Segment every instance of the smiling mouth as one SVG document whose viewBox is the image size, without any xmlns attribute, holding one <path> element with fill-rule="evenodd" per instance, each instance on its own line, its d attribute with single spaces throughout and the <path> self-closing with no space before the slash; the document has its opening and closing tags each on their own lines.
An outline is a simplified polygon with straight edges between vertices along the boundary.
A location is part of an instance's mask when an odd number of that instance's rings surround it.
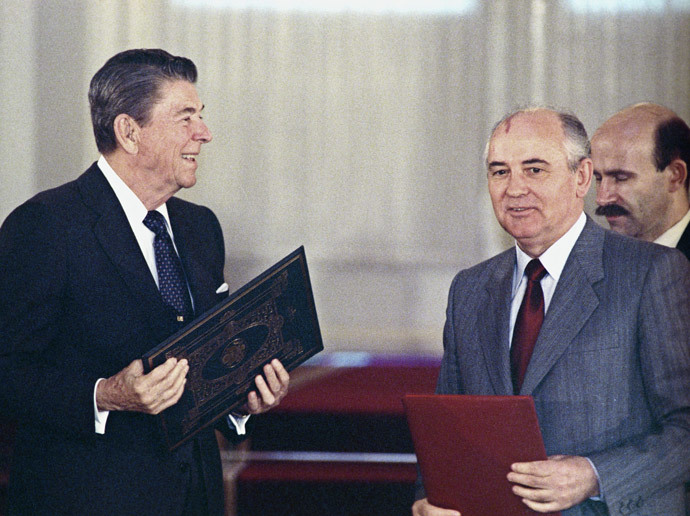
<svg viewBox="0 0 690 516">
<path fill-rule="evenodd" d="M 194 154 L 183 154 L 182 157 L 183 159 L 194 162 L 196 161 L 196 155 Z"/>
</svg>

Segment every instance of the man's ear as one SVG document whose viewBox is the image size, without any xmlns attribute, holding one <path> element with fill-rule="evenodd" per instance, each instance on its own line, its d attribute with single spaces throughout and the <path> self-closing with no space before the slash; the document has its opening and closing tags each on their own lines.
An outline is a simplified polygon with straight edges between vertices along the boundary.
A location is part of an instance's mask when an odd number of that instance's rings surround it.
<svg viewBox="0 0 690 516">
<path fill-rule="evenodd" d="M 669 180 L 669 191 L 674 192 L 680 189 L 684 190 L 688 172 L 688 168 L 686 162 L 678 158 L 671 161 L 667 168 L 670 173 Z"/>
<path fill-rule="evenodd" d="M 593 161 L 589 158 L 583 158 L 580 162 L 576 172 L 577 188 L 576 193 L 578 198 L 584 198 L 589 190 L 592 181 L 593 173 Z"/>
<path fill-rule="evenodd" d="M 126 114 L 119 114 L 114 121 L 114 133 L 119 146 L 129 154 L 136 154 L 138 151 L 138 147 L 141 128 L 133 118 Z"/>
</svg>

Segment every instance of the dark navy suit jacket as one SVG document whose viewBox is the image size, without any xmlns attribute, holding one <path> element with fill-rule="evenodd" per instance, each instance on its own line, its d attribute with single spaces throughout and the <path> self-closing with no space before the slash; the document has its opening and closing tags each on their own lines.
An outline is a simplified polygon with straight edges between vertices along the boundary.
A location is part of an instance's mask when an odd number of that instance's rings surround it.
<svg viewBox="0 0 690 516">
<path fill-rule="evenodd" d="M 104 436 L 94 432 L 93 393 L 96 379 L 113 375 L 179 329 L 160 295 L 117 198 L 95 163 L 75 181 L 37 195 L 11 213 L 0 230 L 0 409 L 19 421 L 10 480 L 9 514 L 179 514 L 183 505 L 188 467 L 196 467 L 203 472 L 210 514 L 223 514 L 221 461 L 213 429 L 201 433 L 187 445 L 172 453 L 166 450 L 156 416 L 130 412 L 111 412 Z M 209 209 L 172 197 L 167 204 L 176 244 L 188 278 L 197 313 L 204 312 L 222 299 L 215 291 L 223 283 L 224 241 L 217 218 Z"/>
</svg>

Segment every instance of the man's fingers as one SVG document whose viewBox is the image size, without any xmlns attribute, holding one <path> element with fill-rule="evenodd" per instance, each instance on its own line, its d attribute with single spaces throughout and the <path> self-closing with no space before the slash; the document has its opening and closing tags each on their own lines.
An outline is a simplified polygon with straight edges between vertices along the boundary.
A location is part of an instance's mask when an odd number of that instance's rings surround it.
<svg viewBox="0 0 690 516">
<path fill-rule="evenodd" d="M 267 364 L 263 367 L 263 371 L 265 379 L 272 392 L 278 392 L 281 388 L 280 380 L 278 378 L 275 369 L 272 364 Z"/>
<path fill-rule="evenodd" d="M 130 363 L 125 369 L 126 373 L 136 377 L 143 375 L 144 371 L 143 363 L 141 359 L 136 359 Z"/>
<path fill-rule="evenodd" d="M 507 475 L 507 479 L 514 484 L 513 492 L 522 498 L 524 503 L 534 510 L 541 512 L 550 512 L 569 508 L 598 493 L 598 487 L 596 475 L 589 461 L 585 457 L 567 456 L 554 456 L 545 461 L 538 461 L 527 463 L 516 463 L 511 466 L 511 471 Z"/>
<path fill-rule="evenodd" d="M 179 360 L 173 357 L 167 359 L 164 363 L 158 366 L 153 369 L 146 375 L 147 379 L 153 383 L 157 383 L 161 381 L 167 377 L 175 368 L 187 365 L 187 360 L 185 359 Z"/>
<path fill-rule="evenodd" d="M 275 358 L 271 363 L 281 385 L 286 387 L 289 382 L 290 376 L 288 372 L 284 367 L 280 361 Z"/>
<path fill-rule="evenodd" d="M 461 516 L 460 512 L 453 510 L 440 508 L 430 504 L 426 498 L 415 501 L 412 507 L 412 516 Z"/>
<path fill-rule="evenodd" d="M 508 481 L 512 483 L 521 485 L 533 488 L 543 488 L 547 486 L 547 481 L 548 477 L 535 475 L 510 472 L 507 476 Z"/>
<path fill-rule="evenodd" d="M 173 397 L 183 390 L 186 380 L 186 375 L 189 369 L 188 365 L 182 361 L 180 361 L 167 376 L 162 379 L 160 383 L 156 386 L 159 391 L 157 395 L 166 399 Z"/>
<path fill-rule="evenodd" d="M 565 497 L 560 495 L 556 492 L 548 490 L 528 490 L 518 488 L 518 486 L 514 486 L 513 491 L 516 495 L 521 497 L 521 501 L 531 509 L 539 513 L 554 512 L 569 508 L 573 504 Z"/>
<path fill-rule="evenodd" d="M 550 473 L 551 463 L 547 460 L 545 461 L 539 461 L 515 463 L 511 465 L 511 470 L 517 473 L 542 477 L 546 476 Z"/>
<path fill-rule="evenodd" d="M 148 396 L 145 402 L 150 409 L 152 413 L 156 414 L 176 403 L 182 395 L 186 382 L 186 378 L 189 368 L 187 361 L 183 360 L 172 362 L 175 359 L 170 359 L 158 367 L 168 366 L 171 361 L 173 369 L 165 368 L 156 372 L 161 373 L 168 369 L 168 372 L 155 383 L 149 386 Z"/>
<path fill-rule="evenodd" d="M 523 503 L 536 512 L 554 512 L 565 507 L 557 492 L 552 489 L 546 489 L 530 488 L 518 485 L 514 485 L 512 489 L 515 495 L 520 497 Z"/>
<path fill-rule="evenodd" d="M 258 396 L 255 391 L 251 391 L 248 395 L 248 399 L 247 406 L 248 412 L 251 414 L 257 413 L 261 409 L 261 404 Z"/>
<path fill-rule="evenodd" d="M 139 411 L 152 414 L 157 414 L 177 402 L 183 393 L 186 377 L 189 367 L 186 359 L 178 360 L 174 358 L 170 358 L 146 375 L 133 378 L 131 386 L 132 394 Z"/>
<path fill-rule="evenodd" d="M 151 406 L 151 414 L 157 414 L 178 402 L 184 392 L 184 388 L 186 383 L 186 377 L 181 377 L 176 383 L 158 397 L 155 404 Z"/>
<path fill-rule="evenodd" d="M 289 374 L 282 365 L 278 359 L 273 359 L 270 364 L 266 364 L 263 369 L 265 379 L 270 389 L 276 396 L 279 400 L 287 391 L 287 386 L 289 382 Z"/>
<path fill-rule="evenodd" d="M 244 410 L 250 414 L 258 414 L 264 412 L 277 405 L 280 401 L 288 392 L 289 374 L 279 360 L 274 359 L 268 364 L 264 365 L 263 370 L 263 375 L 257 375 L 255 378 L 256 389 L 249 392 Z"/>
<path fill-rule="evenodd" d="M 288 393 L 289 374 L 278 360 L 274 359 L 270 364 L 266 364 L 263 369 L 264 376 L 258 374 L 255 379 L 256 390 L 249 393 L 246 408 L 250 414 L 257 414 L 263 412 L 277 405 L 283 397 Z"/>
<path fill-rule="evenodd" d="M 545 502 L 549 501 L 553 499 L 553 494 L 550 490 L 542 489 L 529 488 L 524 486 L 518 485 L 514 485 L 511 490 L 518 496 L 522 498 L 526 498 L 536 502 Z"/>
<path fill-rule="evenodd" d="M 143 362 L 138 359 L 132 362 L 121 371 L 99 383 L 96 395 L 96 400 L 99 410 L 110 410 L 133 411 L 152 414 L 156 414 L 177 402 L 183 393 L 189 366 L 186 359 L 178 360 L 174 358 L 170 358 L 147 374 L 143 374 Z"/>
<path fill-rule="evenodd" d="M 261 375 L 257 375 L 255 379 L 255 383 L 258 391 L 264 404 L 269 405 L 269 406 L 274 404 L 276 400 L 275 395 L 269 387 L 264 379 Z"/>
<path fill-rule="evenodd" d="M 144 381 L 140 387 L 155 396 L 159 396 L 172 388 L 177 384 L 185 377 L 189 369 L 186 358 L 179 361 L 171 357 L 164 363 L 157 367 L 144 377 Z"/>
<path fill-rule="evenodd" d="M 560 510 L 560 506 L 557 502 L 541 503 L 537 502 L 526 499 L 522 499 L 523 503 L 533 510 L 540 513 L 555 512 Z"/>
</svg>

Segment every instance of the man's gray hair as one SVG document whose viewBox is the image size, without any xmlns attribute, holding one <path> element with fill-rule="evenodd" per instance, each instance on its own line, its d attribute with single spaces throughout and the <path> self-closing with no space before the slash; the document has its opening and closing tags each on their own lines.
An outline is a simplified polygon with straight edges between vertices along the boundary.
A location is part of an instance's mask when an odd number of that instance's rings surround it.
<svg viewBox="0 0 690 516">
<path fill-rule="evenodd" d="M 484 162 L 488 169 L 488 152 L 491 139 L 498 128 L 508 120 L 515 116 L 522 114 L 543 110 L 550 111 L 557 115 L 561 122 L 565 137 L 564 144 L 567 156 L 568 166 L 573 173 L 577 171 L 580 163 L 583 159 L 590 157 L 591 152 L 591 148 L 585 127 L 579 119 L 571 112 L 563 109 L 541 106 L 531 106 L 517 109 L 507 114 L 498 121 L 493 127 L 485 147 L 484 154 Z"/>
</svg>

